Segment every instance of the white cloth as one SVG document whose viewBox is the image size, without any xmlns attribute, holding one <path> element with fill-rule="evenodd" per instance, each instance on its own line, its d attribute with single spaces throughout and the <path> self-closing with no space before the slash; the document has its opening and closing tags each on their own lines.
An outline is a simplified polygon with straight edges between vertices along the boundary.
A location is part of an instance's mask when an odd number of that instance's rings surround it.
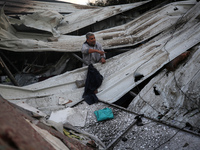
<svg viewBox="0 0 200 150">
<path fill-rule="evenodd" d="M 85 124 L 86 119 L 87 115 L 87 110 L 80 110 L 76 108 L 72 108 L 68 107 L 68 108 L 61 110 L 52 112 L 50 116 L 49 120 L 51 120 L 58 123 L 60 122 L 64 124 L 65 123 L 67 122 L 74 126 L 79 126 L 83 127 Z"/>
</svg>

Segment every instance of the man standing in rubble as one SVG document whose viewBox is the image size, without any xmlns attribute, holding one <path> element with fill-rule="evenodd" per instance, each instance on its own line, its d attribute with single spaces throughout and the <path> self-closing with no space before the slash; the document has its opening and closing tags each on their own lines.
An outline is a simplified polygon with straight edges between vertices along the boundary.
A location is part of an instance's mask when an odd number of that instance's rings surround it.
<svg viewBox="0 0 200 150">
<path fill-rule="evenodd" d="M 92 32 L 88 32 L 86 35 L 86 40 L 83 44 L 81 49 L 82 53 L 83 59 L 88 65 L 91 64 L 98 63 L 96 62 L 101 62 L 103 64 L 106 62 L 105 57 L 105 53 L 100 43 L 96 42 L 95 36 Z M 86 64 L 83 64 L 83 66 L 86 66 Z"/>
</svg>

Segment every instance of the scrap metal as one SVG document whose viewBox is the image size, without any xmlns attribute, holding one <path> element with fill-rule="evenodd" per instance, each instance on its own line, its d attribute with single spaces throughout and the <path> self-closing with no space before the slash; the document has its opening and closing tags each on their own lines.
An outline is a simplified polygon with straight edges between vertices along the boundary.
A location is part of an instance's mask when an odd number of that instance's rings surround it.
<svg viewBox="0 0 200 150">
<path fill-rule="evenodd" d="M 200 33 L 199 22 L 197 22 L 195 16 L 186 22 L 184 26 L 181 26 L 175 30 L 173 28 L 169 29 L 142 46 L 138 48 L 119 55 L 107 60 L 107 63 L 103 65 L 99 64 L 95 64 L 95 66 L 100 72 L 104 76 L 104 80 L 102 85 L 99 89 L 97 95 L 100 100 L 105 101 L 112 103 L 116 101 L 126 93 L 134 87 L 152 75 L 170 61 L 182 53 L 196 45 L 199 41 Z M 72 100 L 73 102 L 68 104 L 71 106 L 76 103 L 82 100 L 83 88 L 77 88 L 75 84 L 76 80 L 84 80 L 86 76 L 87 67 L 82 67 L 84 68 L 77 69 L 52 78 L 42 82 L 27 86 L 23 87 L 15 87 L 11 86 L 1 85 L 1 93 L 6 99 L 11 100 L 24 100 L 30 103 L 35 105 L 34 102 L 38 98 L 36 97 L 41 97 L 41 102 L 44 103 L 45 99 L 49 100 L 49 104 L 44 104 L 41 106 L 44 108 L 50 109 L 50 103 L 52 107 L 56 106 L 55 108 L 59 107 L 57 104 L 59 97 L 63 97 L 67 100 Z M 184 19 L 195 12 L 199 14 L 199 2 L 193 8 L 188 11 L 185 15 L 180 18 Z M 134 77 L 136 73 L 142 74 L 144 76 L 140 81 L 135 82 Z M 13 94 L 11 96 L 8 91 L 12 91 Z"/>
<path fill-rule="evenodd" d="M 83 9 L 95 9 L 99 7 L 80 5 L 74 4 L 58 1 L 54 1 L 40 0 L 35 1 L 33 0 L 1 0 L 0 3 L 0 7 L 4 5 L 5 5 L 5 10 L 6 14 L 11 15 L 17 15 L 28 14 L 36 12 L 47 11 L 55 10 L 56 11 L 64 14 L 68 14 Z"/>
<path fill-rule="evenodd" d="M 118 146 L 122 149 L 136 147 L 145 149 L 149 148 L 155 149 L 172 148 L 171 144 L 165 144 L 172 138 L 176 136 L 175 143 L 172 142 L 174 147 L 186 147 L 193 148 L 199 145 L 199 137 L 193 137 L 189 134 L 185 136 L 181 129 L 188 128 L 198 134 L 200 126 L 199 121 L 199 80 L 199 61 L 200 51 L 199 47 L 200 39 L 200 18 L 200 2 L 192 0 L 190 1 L 181 1 L 169 4 L 163 7 L 148 12 L 130 22 L 120 26 L 97 32 L 95 32 L 96 39 L 102 44 L 105 50 L 133 46 L 140 44 L 137 48 L 132 48 L 126 52 L 108 59 L 105 64 L 98 63 L 94 65 L 104 78 L 102 85 L 98 90 L 97 96 L 101 102 L 109 103 L 113 103 L 121 98 L 132 89 L 136 87 L 154 75 L 156 76 L 140 91 L 138 95 L 134 94 L 134 98 L 125 113 L 122 109 L 114 109 L 114 115 L 120 117 L 106 122 L 96 123 L 93 113 L 96 108 L 101 108 L 105 106 L 98 103 L 90 106 L 82 104 L 82 96 L 84 91 L 84 87 L 77 87 L 76 82 L 85 80 L 87 72 L 87 67 L 79 68 L 31 85 L 21 87 L 17 87 L 9 85 L 0 85 L 0 93 L 4 98 L 13 103 L 25 103 L 42 111 L 49 116 L 52 111 L 54 111 L 69 107 L 75 106 L 80 109 L 86 109 L 91 112 L 87 117 L 86 126 L 82 128 L 93 134 L 98 135 L 98 138 L 105 143 L 108 148 L 116 145 L 115 150 Z M 23 33 L 15 30 L 2 10 L 1 14 L 0 35 L 1 39 L 0 44 L 0 48 L 6 50 L 19 52 L 38 51 L 75 52 L 80 52 L 81 45 L 85 40 L 85 36 L 59 35 L 55 40 L 51 33 L 39 34 L 41 33 Z M 135 114 L 144 114 L 149 117 L 154 118 L 154 123 L 147 122 L 143 128 L 135 127 L 127 128 L 133 121 L 135 116 L 131 112 L 135 112 Z M 164 67 L 186 51 L 191 51 L 184 64 L 176 65 L 172 73 Z M 163 121 L 171 125 L 178 126 L 178 130 L 163 126 L 157 125 L 155 121 Z M 118 141 L 122 135 L 127 137 L 127 140 Z M 185 143 L 185 138 L 196 146 Z M 130 132 L 123 134 L 126 129 Z M 147 131 L 142 136 L 139 134 Z M 141 132 L 135 135 L 135 131 Z M 60 103 L 61 100 L 67 103 Z M 155 142 L 148 143 L 148 140 Z M 178 140 L 180 145 L 176 145 Z M 119 128 L 120 124 L 124 127 Z M 48 41 L 49 37 L 53 39 Z M 125 142 L 128 141 L 128 147 Z M 145 138 L 145 145 L 143 142 Z"/>
</svg>

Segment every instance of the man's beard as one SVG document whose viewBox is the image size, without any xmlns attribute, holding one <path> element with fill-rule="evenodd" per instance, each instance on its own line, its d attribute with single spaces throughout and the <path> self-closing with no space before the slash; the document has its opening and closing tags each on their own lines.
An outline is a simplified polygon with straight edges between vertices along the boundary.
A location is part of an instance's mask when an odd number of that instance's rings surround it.
<svg viewBox="0 0 200 150">
<path fill-rule="evenodd" d="M 88 44 L 91 46 L 95 46 L 96 42 L 92 43 Z"/>
</svg>

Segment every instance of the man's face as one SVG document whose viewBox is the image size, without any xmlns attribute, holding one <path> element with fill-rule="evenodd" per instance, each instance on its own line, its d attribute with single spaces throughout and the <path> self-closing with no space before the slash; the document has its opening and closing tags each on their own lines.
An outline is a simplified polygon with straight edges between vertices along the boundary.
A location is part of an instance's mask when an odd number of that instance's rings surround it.
<svg viewBox="0 0 200 150">
<path fill-rule="evenodd" d="M 89 38 L 87 39 L 87 43 L 92 46 L 94 46 L 96 44 L 96 40 L 94 35 L 93 35 L 89 36 Z"/>
</svg>

